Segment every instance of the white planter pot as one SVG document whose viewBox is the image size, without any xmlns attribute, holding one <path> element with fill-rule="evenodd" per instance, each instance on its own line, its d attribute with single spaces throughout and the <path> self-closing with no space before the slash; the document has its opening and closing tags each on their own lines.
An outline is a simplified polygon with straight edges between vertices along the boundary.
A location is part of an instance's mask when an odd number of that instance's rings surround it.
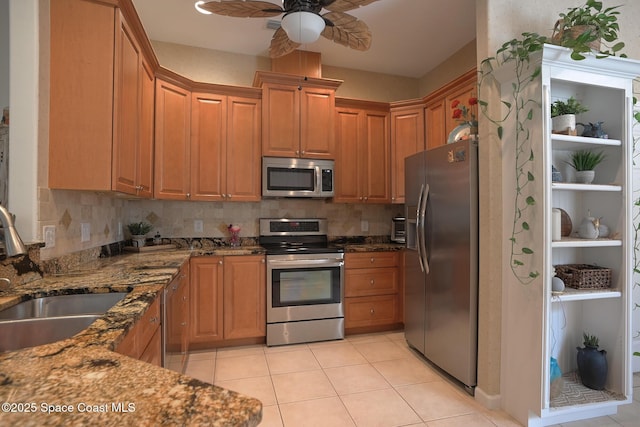
<svg viewBox="0 0 640 427">
<path fill-rule="evenodd" d="M 575 131 L 576 127 L 576 116 L 573 114 L 567 114 L 565 115 L 557 116 L 552 118 L 552 131 L 558 133 L 568 133 L 568 131 Z"/>
<path fill-rule="evenodd" d="M 134 247 L 144 247 L 146 238 L 145 235 L 132 235 L 132 243 Z"/>
<path fill-rule="evenodd" d="M 578 183 L 591 184 L 593 181 L 595 177 L 595 171 L 591 170 L 592 171 L 576 171 L 575 175 L 576 177 L 576 182 Z"/>
</svg>

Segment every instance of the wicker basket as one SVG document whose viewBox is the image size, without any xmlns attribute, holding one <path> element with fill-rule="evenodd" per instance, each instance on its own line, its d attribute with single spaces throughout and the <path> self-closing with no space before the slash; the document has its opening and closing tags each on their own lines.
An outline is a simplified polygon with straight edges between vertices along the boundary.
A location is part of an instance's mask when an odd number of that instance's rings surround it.
<svg viewBox="0 0 640 427">
<path fill-rule="evenodd" d="M 556 275 L 563 280 L 565 286 L 577 289 L 603 289 L 611 287 L 611 269 L 592 265 L 582 264 L 568 264 L 564 265 L 555 265 Z"/>
</svg>

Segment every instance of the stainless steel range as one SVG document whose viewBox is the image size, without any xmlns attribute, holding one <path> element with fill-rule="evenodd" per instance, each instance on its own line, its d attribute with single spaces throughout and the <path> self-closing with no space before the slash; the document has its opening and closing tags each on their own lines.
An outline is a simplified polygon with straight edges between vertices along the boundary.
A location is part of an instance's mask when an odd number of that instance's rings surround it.
<svg viewBox="0 0 640 427">
<path fill-rule="evenodd" d="M 260 219 L 260 245 L 266 249 L 267 271 L 267 333 L 266 342 L 268 346 L 339 339 L 344 338 L 344 292 L 343 288 L 344 276 L 344 252 L 342 248 L 327 244 L 327 219 Z"/>
</svg>

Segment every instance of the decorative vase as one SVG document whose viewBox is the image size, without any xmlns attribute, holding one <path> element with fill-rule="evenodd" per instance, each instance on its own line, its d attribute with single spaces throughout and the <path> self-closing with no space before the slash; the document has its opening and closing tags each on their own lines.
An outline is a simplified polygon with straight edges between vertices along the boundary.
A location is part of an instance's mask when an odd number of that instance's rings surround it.
<svg viewBox="0 0 640 427">
<path fill-rule="evenodd" d="M 134 247 L 144 247 L 146 238 L 145 235 L 132 235 L 132 242 Z"/>
<path fill-rule="evenodd" d="M 552 131 L 555 133 L 560 133 L 576 135 L 576 118 L 575 114 L 566 114 L 558 116 L 552 118 Z"/>
<path fill-rule="evenodd" d="M 599 237 L 600 218 L 596 218 L 589 216 L 584 218 L 580 225 L 578 229 L 578 237 L 585 239 L 595 239 Z"/>
<path fill-rule="evenodd" d="M 606 381 L 608 369 L 605 350 L 598 350 L 598 347 L 586 346 L 583 348 L 577 347 L 577 364 L 582 383 L 587 387 L 596 390 L 600 390 L 604 389 Z"/>
<path fill-rule="evenodd" d="M 595 171 L 591 170 L 589 171 L 576 171 L 576 182 L 578 183 L 591 184 L 593 181 L 595 177 Z"/>
</svg>

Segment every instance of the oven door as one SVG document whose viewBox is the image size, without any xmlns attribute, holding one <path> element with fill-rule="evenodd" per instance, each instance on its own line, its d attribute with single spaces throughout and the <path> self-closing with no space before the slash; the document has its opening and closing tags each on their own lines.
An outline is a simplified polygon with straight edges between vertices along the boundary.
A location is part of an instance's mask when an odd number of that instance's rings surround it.
<svg viewBox="0 0 640 427">
<path fill-rule="evenodd" d="M 344 316 L 343 300 L 344 296 L 343 283 L 344 255 L 340 253 L 325 253 L 323 254 L 313 254 L 267 255 L 267 323 L 334 318 Z"/>
</svg>

